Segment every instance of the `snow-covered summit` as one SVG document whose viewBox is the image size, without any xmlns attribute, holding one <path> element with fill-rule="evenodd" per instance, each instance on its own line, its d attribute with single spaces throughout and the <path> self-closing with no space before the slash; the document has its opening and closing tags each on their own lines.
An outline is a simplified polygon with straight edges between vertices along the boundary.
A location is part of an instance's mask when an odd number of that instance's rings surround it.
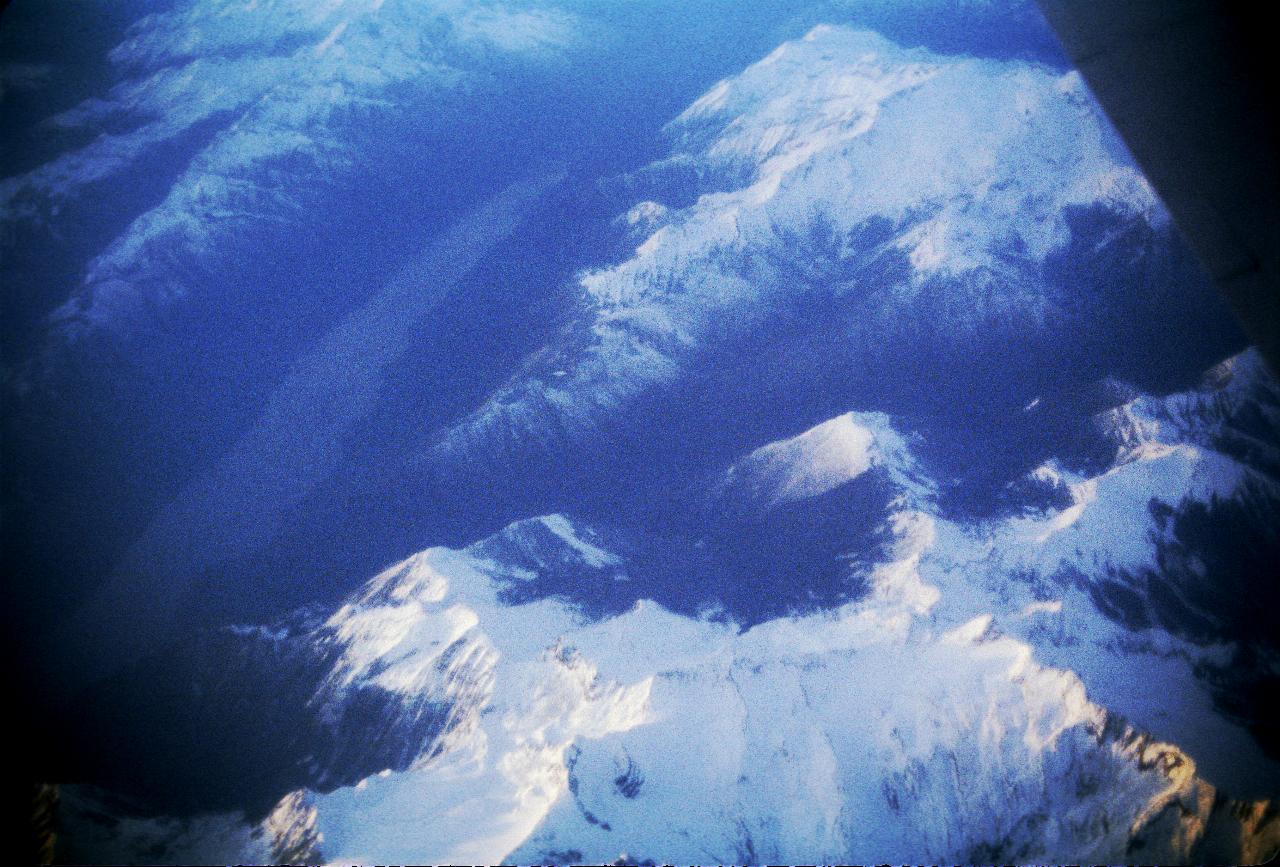
<svg viewBox="0 0 1280 867">
<path fill-rule="evenodd" d="M 919 480 L 919 471 L 909 453 L 905 439 L 892 428 L 886 414 L 851 412 L 826 421 L 795 437 L 761 446 L 730 467 L 722 484 L 722 496 L 754 502 L 767 508 L 802 499 L 820 496 L 861 476 L 873 468 L 883 468 L 895 485 L 918 494 L 926 493 L 927 485 Z"/>
<path fill-rule="evenodd" d="M 874 220 L 886 227 L 888 245 L 906 252 L 916 284 L 941 271 L 954 274 L 981 268 L 1004 270 L 1007 260 L 1035 263 L 1070 240 L 1067 215 L 1071 207 L 1101 205 L 1151 221 L 1164 219 L 1149 187 L 1123 154 L 1076 73 L 1060 76 L 1033 65 L 937 55 L 901 48 L 875 34 L 825 26 L 781 47 L 737 77 L 719 83 L 672 123 L 673 163 L 691 162 L 710 175 L 708 192 L 642 245 L 633 261 L 588 278 L 584 284 L 601 305 L 620 319 L 653 294 L 655 303 L 677 304 L 681 299 L 644 291 L 654 269 L 670 269 L 683 277 L 690 262 L 707 258 L 717 249 L 748 249 L 809 237 L 818 227 L 831 234 L 830 246 L 814 251 L 836 260 L 859 252 L 856 230 Z M 706 280 L 678 287 L 705 300 L 718 283 L 722 295 L 737 283 Z"/>
<path fill-rule="evenodd" d="M 440 460 L 487 450 L 510 439 L 557 443 L 623 414 L 644 396 L 677 388 L 702 365 L 719 364 L 734 385 L 760 379 L 750 347 L 769 343 L 756 364 L 798 363 L 815 375 L 843 374 L 845 388 L 865 393 L 909 369 L 943 383 L 958 383 L 996 347 L 1016 341 L 1031 351 L 1052 352 L 1094 327 L 1088 280 L 1122 280 L 1120 274 L 1082 263 L 1075 245 L 1088 243 L 1090 261 L 1101 262 L 1104 251 L 1137 242 L 1148 246 L 1116 253 L 1136 279 L 1161 256 L 1159 239 L 1169 230 L 1162 210 L 1075 73 L 1063 75 L 1036 64 L 944 55 L 900 47 L 873 33 L 822 26 L 715 86 L 670 124 L 671 155 L 636 174 L 634 184 L 649 196 L 625 221 L 654 227 L 628 260 L 583 275 L 581 322 L 554 354 L 555 376 L 535 365 L 444 437 L 438 449 Z M 1070 278 L 1072 297 L 1064 307 L 1059 269 L 1084 268 Z M 1098 235 L 1080 241 L 1083 224 Z"/>
</svg>

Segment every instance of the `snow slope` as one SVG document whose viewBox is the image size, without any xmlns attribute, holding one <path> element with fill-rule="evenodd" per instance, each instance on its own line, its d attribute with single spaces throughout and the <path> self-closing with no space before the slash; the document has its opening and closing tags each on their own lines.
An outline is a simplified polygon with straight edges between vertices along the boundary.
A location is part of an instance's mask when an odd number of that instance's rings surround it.
<svg viewBox="0 0 1280 867">
<path fill-rule="evenodd" d="M 1274 451 L 1280 391 L 1253 349 L 1220 364 L 1201 387 L 1161 398 L 1142 395 L 1096 417 L 1094 423 L 1114 449 L 1114 462 L 1096 476 L 1079 475 L 1051 462 L 1036 474 L 1068 492 L 1064 507 L 1013 517 L 994 527 L 955 527 L 954 555 L 938 562 L 938 582 L 965 587 L 964 609 L 976 611 L 998 606 L 1013 614 L 1006 627 L 1036 644 L 1045 659 L 1077 671 L 1097 699 L 1149 730 L 1186 748 L 1213 779 L 1236 792 L 1271 793 L 1280 777 L 1267 691 L 1280 669 L 1273 571 L 1278 550 L 1275 515 L 1280 508 L 1280 477 Z"/>
<path fill-rule="evenodd" d="M 919 487 L 914 466 L 903 438 L 893 430 L 884 413 L 849 413 L 824 422 L 795 437 L 760 447 L 730 468 L 725 477 L 720 495 L 735 500 L 747 500 L 768 508 L 799 500 L 820 496 L 858 478 L 874 467 L 884 467 L 895 484 L 901 488 Z"/>
</svg>

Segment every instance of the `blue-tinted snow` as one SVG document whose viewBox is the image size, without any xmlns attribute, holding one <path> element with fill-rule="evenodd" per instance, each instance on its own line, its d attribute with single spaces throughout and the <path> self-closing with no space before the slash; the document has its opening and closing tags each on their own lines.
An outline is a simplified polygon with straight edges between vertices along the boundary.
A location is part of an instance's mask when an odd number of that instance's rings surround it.
<svg viewBox="0 0 1280 867">
<path fill-rule="evenodd" d="M 341 609 L 368 574 L 430 545 L 465 546 L 492 571 L 494 610 L 546 611 L 605 636 L 642 600 L 656 600 L 681 629 L 792 635 L 786 614 L 813 617 L 876 600 L 877 565 L 892 561 L 905 507 L 927 511 L 940 529 L 934 584 L 911 586 L 911 608 L 981 618 L 995 612 L 1048 663 L 1076 672 L 1093 700 L 1185 744 L 1211 773 L 1264 793 L 1276 736 L 1258 717 L 1274 674 L 1269 595 L 1252 596 L 1274 548 L 1274 389 L 1248 354 L 1236 389 L 1162 399 L 1244 345 L 1239 332 L 1030 3 L 834 1 L 814 4 L 717 2 L 182 2 L 86 12 L 81 58 L 58 47 L 32 4 L 3 19 L 3 322 L 5 555 L 14 572 L 12 625 L 43 696 L 209 625 L 272 620 L 300 602 Z M 265 739 L 264 754 L 286 771 L 252 796 L 260 810 L 282 784 L 334 786 L 386 764 L 402 770 L 412 749 L 382 740 L 319 782 L 298 768 L 296 746 Z M 121 758 L 101 772 L 139 790 L 158 779 L 180 792 L 199 771 L 138 750 L 165 738 L 120 716 Z M 347 728 L 359 740 L 378 727 L 397 660 L 369 651 Z M 178 808 L 235 804 L 238 730 L 208 752 L 226 772 Z M 191 672 L 153 655 L 106 690 L 143 701 L 150 671 L 171 688 Z M 337 617 L 364 630 L 343 640 L 472 629 L 445 614 L 418 625 Z M 418 704 L 425 739 L 448 704 Z M 1055 627 L 1055 617 L 1089 625 L 1080 635 Z"/>
</svg>

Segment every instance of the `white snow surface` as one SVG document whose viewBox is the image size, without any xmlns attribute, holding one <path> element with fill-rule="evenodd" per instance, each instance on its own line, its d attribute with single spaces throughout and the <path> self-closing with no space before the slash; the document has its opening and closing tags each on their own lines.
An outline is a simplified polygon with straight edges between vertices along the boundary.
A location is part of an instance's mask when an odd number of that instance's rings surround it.
<svg viewBox="0 0 1280 867">
<path fill-rule="evenodd" d="M 884 467 L 899 488 L 924 496 L 927 492 L 903 437 L 892 429 L 887 415 L 876 412 L 850 412 L 822 423 L 795 437 L 760 447 L 730 468 L 722 484 L 723 495 L 753 501 L 769 507 L 821 495 L 855 479 L 874 467 Z"/>
</svg>

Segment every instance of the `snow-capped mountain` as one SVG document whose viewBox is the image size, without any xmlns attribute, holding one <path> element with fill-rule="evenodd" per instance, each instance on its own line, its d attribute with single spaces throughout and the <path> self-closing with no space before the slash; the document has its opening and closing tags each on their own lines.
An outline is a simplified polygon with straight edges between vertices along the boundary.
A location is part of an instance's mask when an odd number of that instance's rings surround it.
<svg viewBox="0 0 1280 867">
<path fill-rule="evenodd" d="M 334 747 L 308 756 L 314 787 L 288 796 L 253 830 L 233 816 L 121 821 L 107 839 L 162 839 L 174 849 L 224 840 L 223 858 L 279 859 L 287 852 L 330 861 L 396 860 L 469 863 L 652 860 L 659 863 L 898 860 L 957 861 L 1262 860 L 1280 844 L 1280 824 L 1266 801 L 1233 800 L 1224 780 L 1245 791 L 1273 790 L 1278 765 L 1255 749 L 1253 778 L 1223 761 L 1250 751 L 1239 722 L 1214 710 L 1200 666 L 1260 637 L 1228 630 L 1199 645 L 1170 623 L 1135 623 L 1107 605 L 1104 589 L 1119 569 L 1149 569 L 1149 604 L 1182 580 L 1158 554 L 1165 520 L 1208 502 L 1237 503 L 1253 484 L 1276 485 L 1246 460 L 1212 449 L 1228 431 L 1274 410 L 1275 384 L 1251 352 L 1223 367 L 1210 387 L 1157 401 L 1142 397 L 1107 414 L 1145 419 L 1145 441 L 1098 476 L 1077 479 L 1059 472 L 1071 504 L 982 526 L 960 524 L 941 515 L 908 445 L 883 414 L 850 413 L 742 457 L 719 496 L 771 503 L 820 498 L 880 465 L 898 493 L 863 595 L 840 606 L 742 627 L 717 616 L 690 617 L 643 599 L 622 613 L 593 617 L 560 593 L 513 598 L 511 590 L 568 573 L 576 584 L 616 581 L 637 566 L 604 546 L 606 537 L 558 514 L 522 521 L 465 550 L 429 549 L 385 570 L 324 620 L 301 628 L 233 629 L 243 648 L 305 646 L 319 664 L 294 712 L 313 717 Z M 344 783 L 334 770 L 347 748 L 366 751 L 365 777 Z M 400 753 L 367 756 L 381 742 L 400 745 Z"/>
<path fill-rule="evenodd" d="M 821 496 L 853 481 L 874 468 L 883 468 L 898 489 L 904 491 L 921 485 L 914 477 L 913 460 L 902 437 L 896 433 L 883 413 L 848 413 L 823 423 L 795 437 L 760 447 L 729 468 L 719 495 L 732 502 L 745 503 L 766 510 L 789 503 Z"/>
<path fill-rule="evenodd" d="M 643 407 L 654 400 L 722 426 L 741 416 L 735 393 L 760 393 L 785 413 L 788 404 L 869 403 L 883 409 L 953 415 L 977 387 L 1020 406 L 1068 369 L 1109 372 L 1130 366 L 1124 356 L 1128 330 L 1181 328 L 1179 295 L 1205 293 L 1203 278 L 1186 266 L 1162 208 L 1089 97 L 1078 75 L 1033 64 L 908 51 L 872 33 L 820 26 L 707 92 L 668 126 L 671 155 L 615 184 L 627 194 L 656 196 L 633 207 L 621 222 L 646 237 L 627 261 L 583 275 L 580 327 L 439 442 L 435 457 L 446 465 L 465 455 L 482 462 L 513 452 L 523 458 L 580 444 L 619 417 L 645 417 Z M 705 395 L 707 371 L 726 368 L 717 401 Z M 1165 282 L 1157 293 L 1130 289 Z M 1141 315 L 1160 304 L 1161 316 Z"/>
<path fill-rule="evenodd" d="M 62 620 L 64 636 L 119 655 L 72 660 L 78 673 L 129 663 L 79 696 L 83 781 L 61 789 L 62 856 L 77 861 L 664 863 L 1258 861 L 1280 850 L 1280 742 L 1269 710 L 1280 675 L 1280 602 L 1271 573 L 1280 555 L 1280 388 L 1235 327 L 1075 72 L 1005 55 L 908 48 L 866 30 L 820 25 L 711 87 L 667 124 L 665 157 L 583 157 L 566 171 L 551 101 L 611 95 L 611 58 L 531 105 L 545 78 L 498 82 L 504 70 L 559 62 L 583 48 L 595 3 L 181 2 L 134 22 L 110 58 L 116 85 L 51 121 L 95 137 L 3 183 L 5 232 L 65 233 L 93 249 L 52 329 L 87 359 L 118 338 L 127 384 L 109 364 L 83 374 L 136 412 L 147 395 L 179 394 L 161 442 L 189 453 L 136 507 L 90 602 Z M 246 588 L 272 616 L 188 634 L 176 612 L 209 610 Z M 164 383 L 199 370 L 252 388 L 211 397 Z M 201 368 L 197 348 L 245 366 L 242 381 Z M 280 347 L 254 371 L 254 340 L 280 324 Z M 134 198 L 101 195 L 134 182 L 154 160 L 156 178 Z M 480 154 L 509 150 L 520 165 L 490 174 Z M 555 142 L 544 164 L 521 150 L 537 134 Z M 67 437 L 63 465 L 80 469 L 79 439 Z M 321 601 L 285 614 L 301 587 Z M 65 417 L 97 419 L 87 397 Z M 208 406 L 226 429 L 193 423 Z M 333 278 L 312 296 L 294 284 Z M 115 223 L 92 214 L 119 200 Z"/>
</svg>

